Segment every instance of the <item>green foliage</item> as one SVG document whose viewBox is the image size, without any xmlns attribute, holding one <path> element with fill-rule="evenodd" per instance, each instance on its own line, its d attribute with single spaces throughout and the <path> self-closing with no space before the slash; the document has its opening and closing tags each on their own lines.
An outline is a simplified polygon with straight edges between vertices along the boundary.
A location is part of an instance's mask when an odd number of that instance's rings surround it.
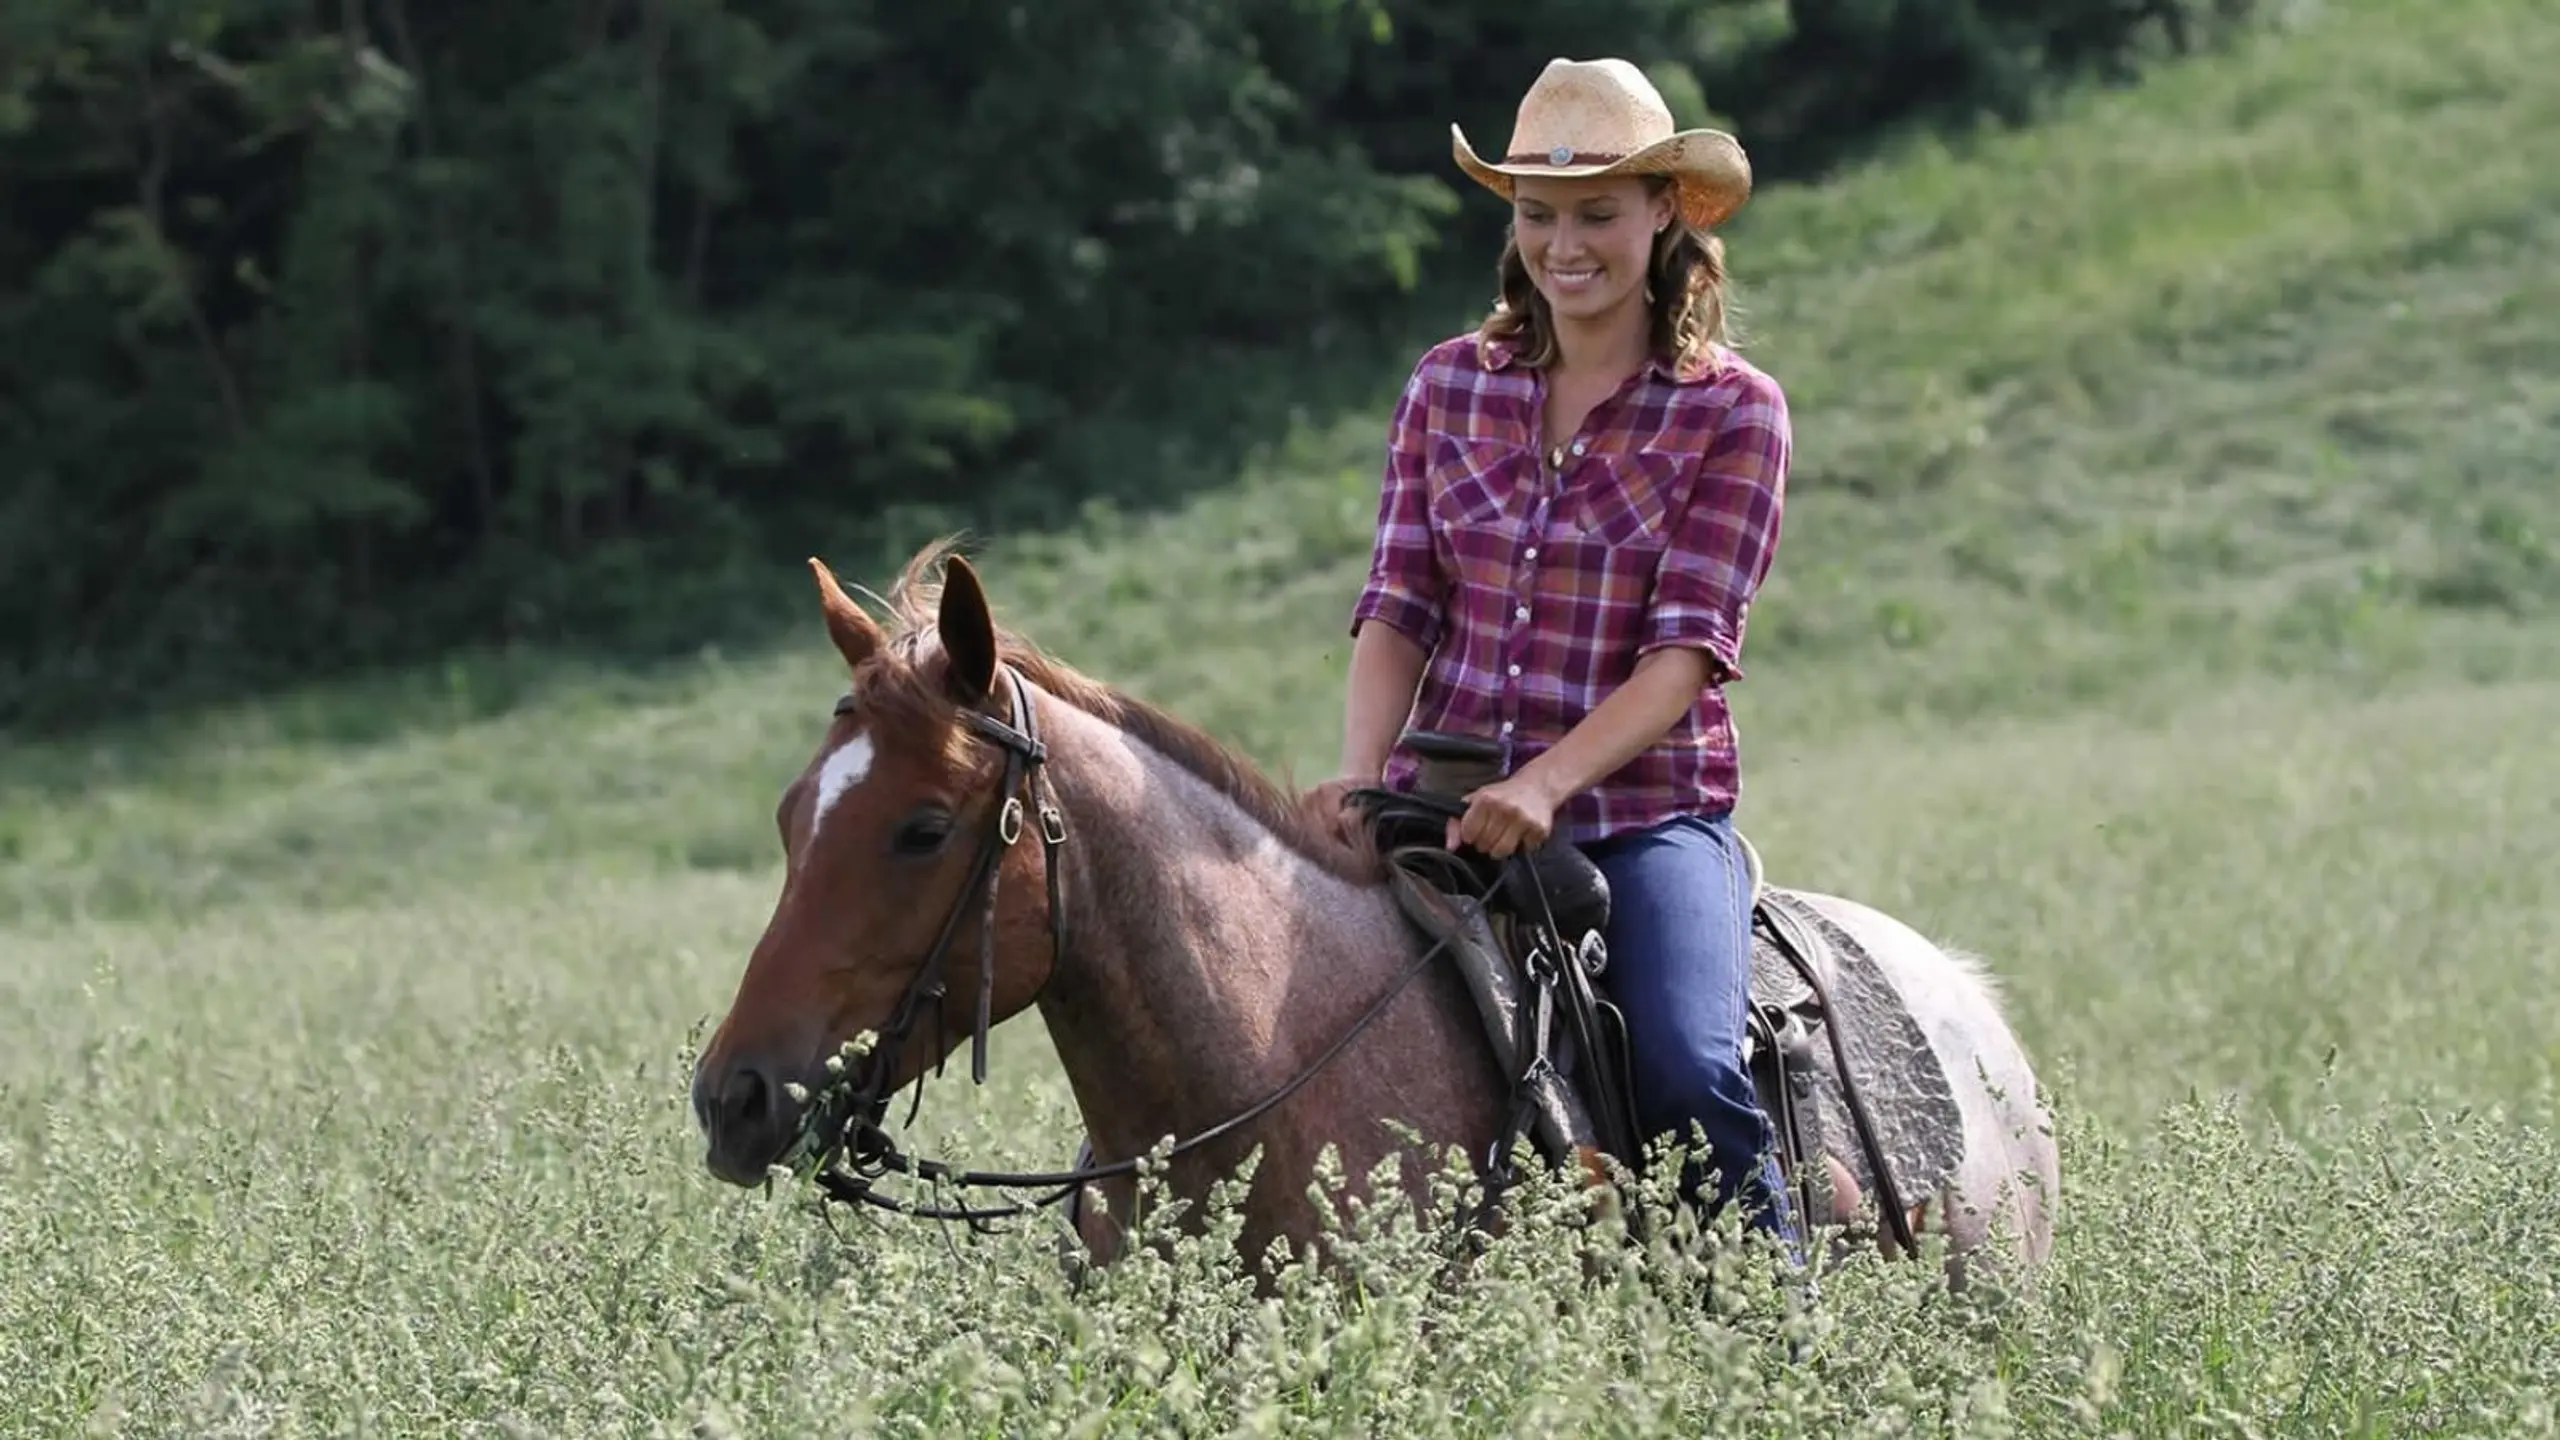
<svg viewBox="0 0 2560 1440">
<path fill-rule="evenodd" d="M 1299 412 L 1375 402 L 1408 340 L 1477 263 L 1449 260 L 1500 225 L 1499 207 L 1456 208 L 1445 143 L 1450 119 L 1498 137 L 1520 87 L 1557 53 L 1644 56 L 1693 120 L 1710 100 L 1751 134 L 1766 178 L 1911 117 L 1983 107 L 2088 55 L 2132 56 L 2157 24 L 2093 5 L 2022 19 L 1969 0 L 1877 7 L 1695 7 L 1662 1 L 1064 0 L 1034 6 L 747 0 L 308 5 L 212 0 L 119 9 L 29 0 L 0 26 L 0 633 L 0 718 L 49 726 L 198 691 L 416 655 L 456 641 L 704 639 L 755 568 L 848 532 L 881 549 L 932 520 L 1051 524 L 1093 497 L 1148 503 L 1219 477 Z M 1929 66 L 1906 64 L 1909 34 L 1938 36 Z"/>
<path fill-rule="evenodd" d="M 316 27 L 303 7 L 229 0 L 112 18 L 67 6 L 18 12 L 21 118 L 0 156 L 7 239 L 30 282 L 0 315 L 0 446 L 11 456 L 10 567 L 0 705 L 41 707 L 54 681 L 105 684 L 111 667 L 186 672 L 211 652 L 280 669 L 459 637 L 552 633 L 558 605 L 629 554 L 705 566 L 825 517 L 861 517 L 894 500 L 978 501 L 1046 474 L 1095 475 L 1098 441 L 1153 474 L 1140 430 L 1165 412 L 1198 414 L 1204 434 L 1236 424 L 1157 382 L 1184 375 L 1206 396 L 1234 383 L 1238 358 L 1308 342 L 1315 361 L 1408 286 L 1440 196 L 1375 172 L 1324 134 L 1258 54 L 1257 32 L 1288 24 L 1335 32 L 1361 16 L 1331 3 L 887 7 L 678 1 L 428 9 L 390 0 Z"/>
</svg>

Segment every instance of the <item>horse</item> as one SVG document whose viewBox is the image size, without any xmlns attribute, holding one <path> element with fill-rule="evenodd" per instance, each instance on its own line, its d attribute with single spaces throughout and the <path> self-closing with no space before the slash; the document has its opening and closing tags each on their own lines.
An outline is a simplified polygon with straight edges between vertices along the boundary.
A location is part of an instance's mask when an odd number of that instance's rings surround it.
<svg viewBox="0 0 2560 1440">
<path fill-rule="evenodd" d="M 893 1095 L 926 1082 L 968 1038 L 983 1081 L 987 1029 L 1036 1007 L 1085 1125 L 1088 1164 L 1044 1178 L 1105 1203 L 1078 1207 L 1074 1230 L 1092 1264 L 1116 1260 L 1150 1150 L 1170 1194 L 1196 1202 L 1253 1157 L 1237 1238 L 1248 1258 L 1311 1253 L 1322 1227 L 1308 1187 L 1328 1146 L 1352 1184 L 1394 1159 L 1415 1205 L 1425 1193 L 1420 1153 L 1484 1157 L 1505 1133 L 1508 1085 L 1469 990 L 1398 907 L 1374 842 L 1193 724 L 1079 672 L 997 623 L 978 570 L 946 539 L 914 552 L 874 617 L 812 556 L 823 625 L 846 669 L 846 687 L 807 762 L 782 790 L 774 817 L 784 858 L 779 897 L 694 1070 L 691 1098 L 712 1175 L 748 1187 L 848 1134 L 873 1136 L 874 1153 L 904 1159 L 878 1127 Z M 1888 981 L 1950 1092 L 1951 1160 L 1905 1218 L 1944 1236 L 1949 1279 L 1999 1234 L 2033 1272 L 2049 1254 L 2059 1177 L 2052 1124 L 1985 965 L 1870 907 L 1835 896 L 1789 891 Z M 1839 1146 L 1821 1160 L 1840 1177 Z"/>
</svg>

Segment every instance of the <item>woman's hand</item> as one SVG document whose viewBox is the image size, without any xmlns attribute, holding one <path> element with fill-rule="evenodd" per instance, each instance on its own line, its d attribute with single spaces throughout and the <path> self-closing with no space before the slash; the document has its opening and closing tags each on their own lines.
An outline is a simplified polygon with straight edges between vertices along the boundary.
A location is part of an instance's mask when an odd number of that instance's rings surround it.
<svg viewBox="0 0 2560 1440">
<path fill-rule="evenodd" d="M 1449 820 L 1445 843 L 1453 850 L 1464 844 L 1492 858 L 1504 859 L 1516 851 L 1533 850 L 1546 842 L 1554 826 L 1554 813 L 1565 797 L 1556 793 L 1533 765 L 1473 792 L 1464 815 Z"/>
</svg>

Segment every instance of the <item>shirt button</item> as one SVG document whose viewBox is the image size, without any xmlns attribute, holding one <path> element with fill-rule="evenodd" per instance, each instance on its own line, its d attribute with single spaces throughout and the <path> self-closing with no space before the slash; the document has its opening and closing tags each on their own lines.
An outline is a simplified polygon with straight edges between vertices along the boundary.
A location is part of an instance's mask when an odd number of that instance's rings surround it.
<svg viewBox="0 0 2560 1440">
<path fill-rule="evenodd" d="M 1539 553 L 1537 547 L 1531 546 L 1526 548 L 1524 554 L 1524 558 L 1531 560 L 1535 560 Z"/>
<path fill-rule="evenodd" d="M 1508 735 L 1514 732 L 1514 723 L 1505 721 L 1500 728 L 1500 733 Z"/>
<path fill-rule="evenodd" d="M 1524 605 L 1515 609 L 1515 618 L 1524 621 L 1530 618 L 1530 609 Z"/>
<path fill-rule="evenodd" d="M 1578 437 L 1572 442 L 1571 449 L 1572 453 L 1578 456 L 1583 455 L 1587 449 L 1587 438 Z"/>
<path fill-rule="evenodd" d="M 1513 677 L 1519 676 L 1522 672 L 1522 667 L 1516 663 L 1508 666 L 1508 674 Z"/>
</svg>

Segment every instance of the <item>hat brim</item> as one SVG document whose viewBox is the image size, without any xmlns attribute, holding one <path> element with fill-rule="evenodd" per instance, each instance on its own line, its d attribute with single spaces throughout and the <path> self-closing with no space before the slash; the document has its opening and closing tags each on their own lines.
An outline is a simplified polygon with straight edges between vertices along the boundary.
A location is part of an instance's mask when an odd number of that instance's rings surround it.
<svg viewBox="0 0 2560 1440">
<path fill-rule="evenodd" d="M 1717 130 L 1699 129 L 1677 132 L 1612 162 L 1558 165 L 1540 162 L 1488 162 L 1469 145 L 1459 124 L 1451 124 L 1453 158 L 1461 170 L 1489 190 L 1507 200 L 1513 198 L 1516 178 L 1578 178 L 1618 175 L 1665 175 L 1674 178 L 1683 220 L 1697 228 L 1710 228 L 1727 220 L 1747 202 L 1753 185 L 1748 159 L 1735 137 Z"/>
</svg>

